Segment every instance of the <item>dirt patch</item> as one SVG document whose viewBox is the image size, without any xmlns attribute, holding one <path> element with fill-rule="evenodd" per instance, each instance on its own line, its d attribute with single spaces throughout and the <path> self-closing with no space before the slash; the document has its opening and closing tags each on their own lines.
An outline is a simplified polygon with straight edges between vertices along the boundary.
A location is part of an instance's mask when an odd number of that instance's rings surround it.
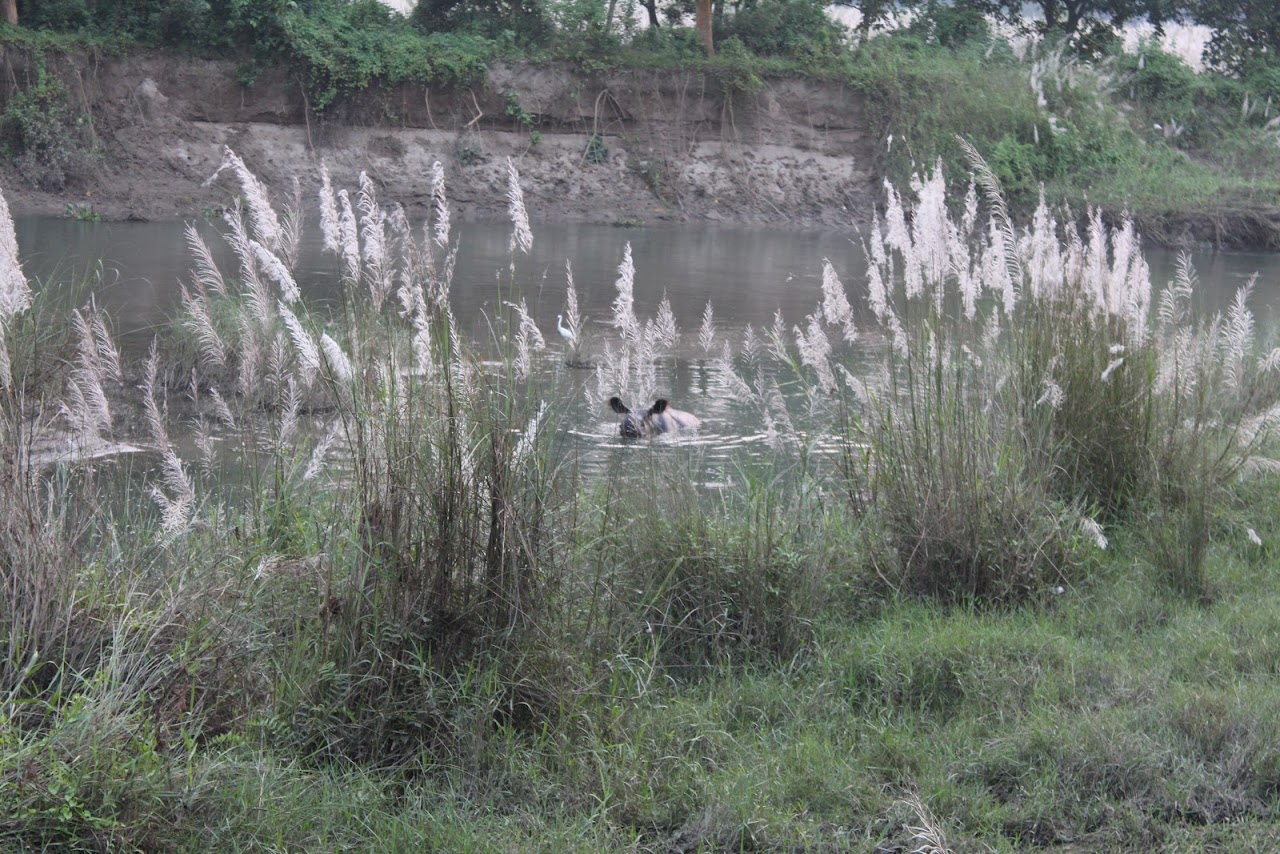
<svg viewBox="0 0 1280 854">
<path fill-rule="evenodd" d="M 399 201 L 414 216 L 426 212 L 432 163 L 442 162 L 455 214 L 463 219 L 505 216 L 507 158 L 516 164 L 531 216 L 556 220 L 635 224 L 659 221 L 713 221 L 801 227 L 845 227 L 871 210 L 877 186 L 860 97 L 843 87 L 798 81 L 772 81 L 753 99 L 727 99 L 710 81 L 694 73 L 619 72 L 589 79 L 564 69 L 527 66 L 492 69 L 484 86 L 456 92 L 408 86 L 370 92 L 319 117 L 308 111 L 302 88 L 283 71 L 261 74 L 250 87 L 240 83 L 233 63 L 160 56 L 128 56 L 111 58 L 59 57 L 50 65 L 91 120 L 100 156 L 94 169 L 55 192 L 38 189 L 11 168 L 0 169 L 4 192 L 16 214 L 63 214 L 69 205 L 88 205 L 106 219 L 190 218 L 228 203 L 239 191 L 229 175 L 205 187 L 228 145 L 281 197 L 297 176 L 308 193 L 318 187 L 318 165 L 325 163 L 338 187 L 354 187 L 363 169 L 379 184 L 384 201 Z M 10 98 L 31 70 L 18 50 L 2 56 Z"/>
</svg>

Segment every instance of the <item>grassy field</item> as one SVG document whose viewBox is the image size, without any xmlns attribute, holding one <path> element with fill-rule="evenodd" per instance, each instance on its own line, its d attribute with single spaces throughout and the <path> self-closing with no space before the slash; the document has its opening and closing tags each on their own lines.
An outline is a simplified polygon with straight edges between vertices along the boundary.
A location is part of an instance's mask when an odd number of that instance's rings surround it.
<svg viewBox="0 0 1280 854">
<path fill-rule="evenodd" d="M 119 364 L 106 316 L 30 291 L 17 264 L 8 211 L 0 211 L 3 461 L 0 465 L 0 631 L 0 840 L 14 850 L 869 851 L 1266 849 L 1276 834 L 1280 791 L 1280 603 L 1272 545 L 1279 536 L 1271 433 L 1280 400 L 1279 356 L 1255 330 L 1246 287 L 1223 317 L 1194 316 L 1195 270 L 1156 294 L 1130 224 L 1064 226 L 1043 206 L 1027 224 L 1011 222 L 990 168 L 970 150 L 976 186 L 950 198 L 941 173 L 922 174 L 867 236 L 868 280 L 848 288 L 829 266 L 814 313 L 731 339 L 708 320 L 699 334 L 725 387 L 766 426 L 773 452 L 729 471 L 730 490 L 696 487 L 697 446 L 658 440 L 635 462 L 586 475 L 562 418 L 569 393 L 530 369 L 544 343 L 518 297 L 522 248 L 532 238 L 512 166 L 510 302 L 491 343 L 459 340 L 448 308 L 453 230 L 441 171 L 432 219 L 417 230 L 369 184 L 336 192 L 325 176 L 317 217 L 347 290 L 340 308 L 310 311 L 292 274 L 303 203 L 272 207 L 266 188 L 228 151 L 244 199 L 225 223 L 239 266 L 220 270 L 194 230 L 183 311 L 143 365 Z M 628 256 L 590 394 L 650 400 L 674 318 L 634 314 Z M 74 461 L 121 438 L 148 448 L 146 457 Z"/>
</svg>

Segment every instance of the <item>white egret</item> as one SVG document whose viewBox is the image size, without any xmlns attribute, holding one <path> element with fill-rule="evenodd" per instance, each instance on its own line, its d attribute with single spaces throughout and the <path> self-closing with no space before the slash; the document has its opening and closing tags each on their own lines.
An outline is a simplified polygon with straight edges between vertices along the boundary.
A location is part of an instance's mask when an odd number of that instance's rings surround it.
<svg viewBox="0 0 1280 854">
<path fill-rule="evenodd" d="M 561 337 L 571 344 L 576 345 L 577 341 L 577 337 L 573 330 L 563 325 L 563 315 L 557 314 L 557 329 Z"/>
</svg>

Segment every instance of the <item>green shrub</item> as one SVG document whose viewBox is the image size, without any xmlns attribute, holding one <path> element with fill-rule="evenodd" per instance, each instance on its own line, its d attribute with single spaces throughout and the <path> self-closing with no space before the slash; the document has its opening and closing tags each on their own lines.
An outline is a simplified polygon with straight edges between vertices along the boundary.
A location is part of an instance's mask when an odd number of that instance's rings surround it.
<svg viewBox="0 0 1280 854">
<path fill-rule="evenodd" d="M 35 80 L 10 98 L 0 119 L 0 137 L 6 154 L 27 180 L 45 189 L 58 191 L 87 177 L 92 171 L 97 154 L 89 116 L 75 108 L 66 87 L 54 76 L 47 72 L 42 59 L 36 63 Z"/>
</svg>

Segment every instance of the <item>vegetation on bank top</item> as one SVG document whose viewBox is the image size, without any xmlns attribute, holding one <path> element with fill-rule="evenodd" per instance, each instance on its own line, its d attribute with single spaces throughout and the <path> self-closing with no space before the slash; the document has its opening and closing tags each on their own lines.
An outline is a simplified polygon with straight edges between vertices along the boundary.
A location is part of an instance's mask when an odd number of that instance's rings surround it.
<svg viewBox="0 0 1280 854">
<path fill-rule="evenodd" d="M 1073 19 L 1026 23 L 999 3 L 920 4 L 902 24 L 890 27 L 887 4 L 862 3 L 864 28 L 851 31 L 833 21 L 818 0 L 768 0 L 715 4 L 715 56 L 706 55 L 690 22 L 691 4 L 620 6 L 587 0 L 523 0 L 512 4 L 426 0 L 406 19 L 373 0 L 150 0 L 140 3 L 60 0 L 24 9 L 20 27 L 4 32 L 9 41 L 35 50 L 82 41 L 96 49 L 141 45 L 238 58 L 241 81 L 251 86 L 265 67 L 285 64 L 298 76 L 312 110 L 320 113 L 372 86 L 410 81 L 444 87 L 472 84 L 496 61 L 568 61 L 587 72 L 636 67 L 701 71 L 720 85 L 726 98 L 750 97 L 772 76 L 805 76 L 846 82 L 866 93 L 875 134 L 885 145 L 880 171 L 899 184 L 916 168 L 941 156 L 951 176 L 966 171 L 956 136 L 972 142 L 989 161 L 1016 211 L 1034 207 L 1042 183 L 1053 202 L 1130 211 L 1154 231 L 1164 217 L 1191 209 L 1249 210 L 1270 207 L 1280 180 L 1280 72 L 1264 21 L 1233 18 L 1233 0 L 1204 1 L 1184 9 L 1165 4 L 1080 3 Z M 70 96 L 52 76 L 36 75 L 10 100 L 0 121 L 0 143 L 37 183 L 57 188 L 85 172 L 98 150 Z M 1208 44 L 1206 70 L 1196 71 L 1153 39 L 1124 52 L 1115 25 L 1122 20 L 1170 20 L 1176 12 L 1221 28 Z M 1262 232 L 1253 243 L 1275 239 Z"/>
</svg>

